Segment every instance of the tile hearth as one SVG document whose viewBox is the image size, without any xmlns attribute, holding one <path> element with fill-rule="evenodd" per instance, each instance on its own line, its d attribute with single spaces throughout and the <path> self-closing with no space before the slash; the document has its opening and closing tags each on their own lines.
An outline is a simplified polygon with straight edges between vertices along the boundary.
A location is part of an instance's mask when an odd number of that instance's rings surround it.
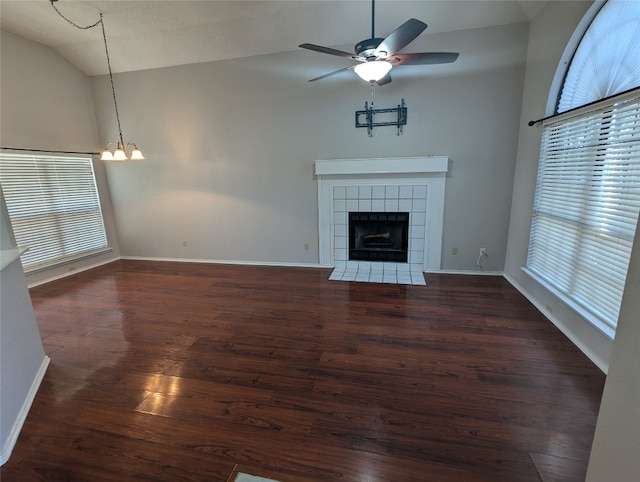
<svg viewBox="0 0 640 482">
<path fill-rule="evenodd" d="M 420 271 L 411 271 L 409 264 L 402 263 L 376 262 L 353 262 L 349 261 L 345 267 L 338 267 L 333 270 L 328 280 L 342 281 L 399 284 L 412 285 L 426 285 L 424 273 Z"/>
</svg>

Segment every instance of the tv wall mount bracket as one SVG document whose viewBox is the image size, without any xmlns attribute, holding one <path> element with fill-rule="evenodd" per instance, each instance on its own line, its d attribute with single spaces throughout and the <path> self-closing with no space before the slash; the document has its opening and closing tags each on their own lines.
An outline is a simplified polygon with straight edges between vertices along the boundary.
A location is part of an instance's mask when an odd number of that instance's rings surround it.
<svg viewBox="0 0 640 482">
<path fill-rule="evenodd" d="M 359 110 L 355 112 L 355 128 L 361 128 L 366 127 L 368 132 L 368 136 L 373 137 L 372 132 L 374 127 L 392 126 L 396 126 L 398 136 L 403 135 L 403 126 L 407 124 L 407 108 L 403 98 L 400 103 L 396 108 L 375 109 L 372 101 L 370 105 L 366 101 L 364 110 Z M 374 116 L 378 114 L 395 114 L 395 120 L 374 121 Z M 386 117 L 388 120 L 388 115 Z"/>
</svg>

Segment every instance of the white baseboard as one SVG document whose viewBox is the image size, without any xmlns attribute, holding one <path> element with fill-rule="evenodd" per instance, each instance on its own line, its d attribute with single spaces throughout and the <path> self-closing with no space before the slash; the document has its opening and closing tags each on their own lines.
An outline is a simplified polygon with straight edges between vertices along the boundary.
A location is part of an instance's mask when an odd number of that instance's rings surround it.
<svg viewBox="0 0 640 482">
<path fill-rule="evenodd" d="M 148 257 L 127 256 L 122 256 L 118 259 L 129 260 L 151 261 L 168 262 L 202 263 L 215 264 L 243 265 L 254 266 L 268 266 L 291 267 L 316 268 L 332 268 L 330 267 L 314 263 L 301 263 L 279 262 L 248 261 L 230 260 L 203 259 L 183 258 Z"/>
<path fill-rule="evenodd" d="M 572 330 L 550 312 L 546 307 L 541 305 L 531 294 L 512 278 L 505 273 L 504 278 L 522 294 L 529 301 L 555 326 L 580 350 L 606 375 L 608 371 L 608 364 L 594 353 L 589 347 L 584 344 L 578 336 L 574 334 Z"/>
<path fill-rule="evenodd" d="M 496 276 L 503 276 L 503 271 L 487 271 L 465 270 L 426 270 L 425 273 L 442 274 L 465 275 L 475 275 Z"/>
<path fill-rule="evenodd" d="M 30 409 L 46 371 L 50 361 L 49 357 L 45 356 L 28 392 L 23 404 L 13 425 L 7 439 L 4 443 L 0 455 L 0 465 L 2 465 L 8 461 Z"/>
</svg>

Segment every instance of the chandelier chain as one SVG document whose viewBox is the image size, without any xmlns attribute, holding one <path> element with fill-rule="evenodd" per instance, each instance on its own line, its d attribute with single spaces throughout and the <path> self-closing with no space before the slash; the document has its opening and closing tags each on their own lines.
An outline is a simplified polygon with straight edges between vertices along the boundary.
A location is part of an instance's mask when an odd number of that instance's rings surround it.
<svg viewBox="0 0 640 482">
<path fill-rule="evenodd" d="M 77 24 L 68 18 L 63 15 L 60 11 L 55 5 L 56 0 L 50 0 L 51 5 L 60 17 L 73 26 L 79 29 L 83 30 L 87 30 L 95 27 L 102 22 L 102 14 L 100 14 L 100 19 L 92 25 L 82 26 Z"/>
<path fill-rule="evenodd" d="M 50 0 L 51 5 L 60 17 L 77 29 L 86 30 L 93 28 L 100 24 L 101 28 L 104 45 L 107 62 L 109 76 L 117 121 L 120 144 L 124 146 L 123 138 L 116 95 L 109 53 L 103 16 L 102 12 L 99 13 L 99 20 L 92 24 L 86 26 L 82 26 L 77 24 L 65 16 L 55 5 L 56 0 Z"/>
<path fill-rule="evenodd" d="M 119 134 L 120 144 L 124 146 L 118 107 L 113 78 L 108 47 L 103 17 L 102 13 L 100 13 L 100 18 L 99 22 L 101 26 L 103 37 L 108 69 L 114 104 Z"/>
</svg>

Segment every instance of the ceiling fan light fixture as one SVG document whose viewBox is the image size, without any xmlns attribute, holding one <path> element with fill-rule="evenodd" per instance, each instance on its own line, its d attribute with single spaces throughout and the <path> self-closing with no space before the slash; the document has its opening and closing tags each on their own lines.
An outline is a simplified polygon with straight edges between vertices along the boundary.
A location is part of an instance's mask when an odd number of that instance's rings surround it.
<svg viewBox="0 0 640 482">
<path fill-rule="evenodd" d="M 388 74 L 392 67 L 391 63 L 383 60 L 376 60 L 362 63 L 355 66 L 354 70 L 359 77 L 368 82 L 376 82 L 383 78 Z"/>
</svg>

